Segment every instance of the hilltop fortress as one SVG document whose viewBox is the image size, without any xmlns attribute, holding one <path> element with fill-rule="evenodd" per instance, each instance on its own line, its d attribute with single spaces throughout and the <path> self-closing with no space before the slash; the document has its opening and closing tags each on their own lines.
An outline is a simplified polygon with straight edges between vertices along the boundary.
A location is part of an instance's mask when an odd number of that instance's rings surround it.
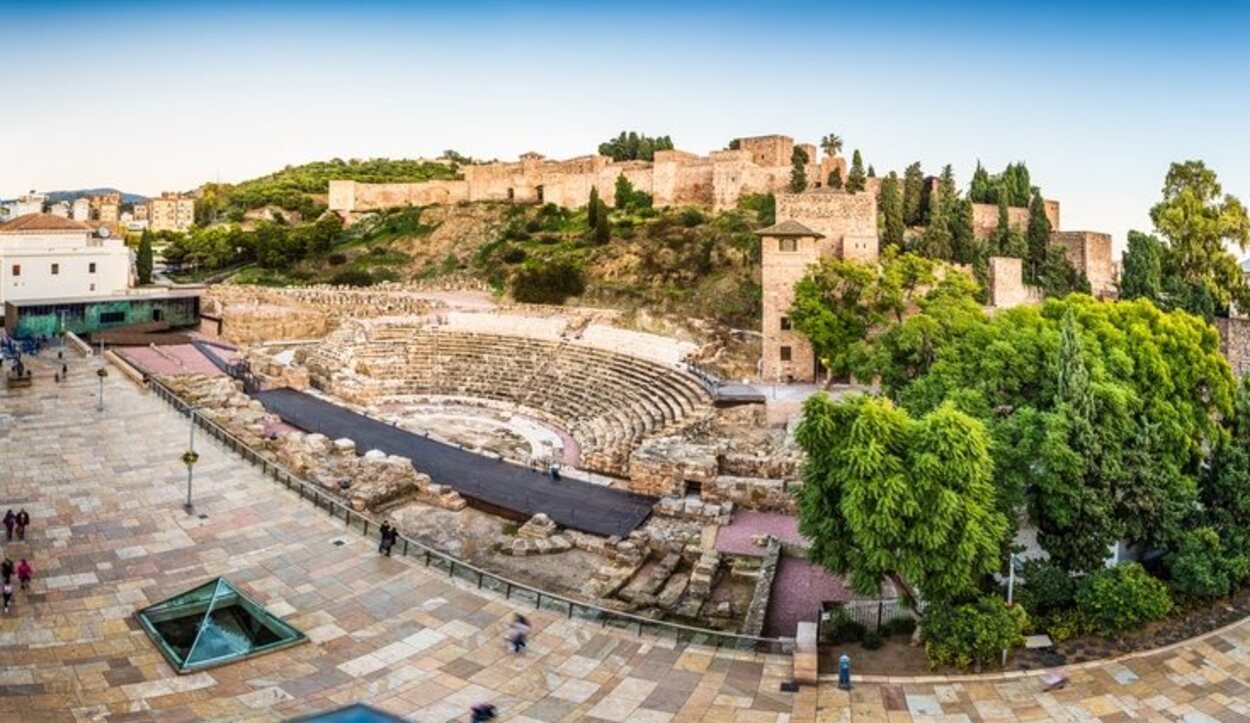
<svg viewBox="0 0 1250 723">
<path fill-rule="evenodd" d="M 652 195 L 655 206 L 695 205 L 718 211 L 735 207 L 741 195 L 784 191 L 789 187 L 795 142 L 787 136 L 773 135 L 737 139 L 737 149 L 713 151 L 705 157 L 679 150 L 655 151 L 654 160 L 615 162 L 607 156 L 593 155 L 554 162 L 537 153 L 525 153 L 514 163 L 496 162 L 463 166 L 464 179 L 369 185 L 352 181 L 330 181 L 328 207 L 349 222 L 361 213 L 395 207 L 481 201 L 547 203 L 573 208 L 586 205 L 593 187 L 609 205 L 613 204 L 616 177 L 624 175 L 636 189 Z M 809 187 L 819 188 L 836 168 L 845 179 L 847 172 L 845 159 L 831 155 L 819 160 L 814 144 L 798 144 L 808 155 L 805 170 Z"/>
<path fill-rule="evenodd" d="M 847 162 L 838 155 L 819 157 L 814 144 L 799 144 L 783 134 L 735 139 L 731 149 L 712 151 L 706 157 L 678 150 L 656 151 L 653 161 L 615 161 L 601 154 L 554 162 L 537 153 L 524 153 L 517 162 L 464 165 L 462 179 L 407 183 L 373 184 L 336 180 L 329 183 L 329 208 L 350 223 L 366 213 L 390 208 L 482 201 L 555 204 L 569 209 L 587 205 L 593 188 L 608 205 L 614 204 L 616 178 L 624 176 L 636 190 L 651 194 L 655 206 L 698 206 L 716 211 L 734 208 L 742 196 L 757 193 L 776 194 L 776 225 L 758 232 L 762 243 L 763 339 L 761 374 L 764 381 L 812 382 L 825 374 L 804 336 L 791 328 L 788 317 L 795 286 L 812 263 L 827 257 L 875 263 L 879 256 L 877 198 L 880 178 L 868 178 L 865 192 L 851 194 L 825 184 L 835 170 L 847 179 Z M 1088 277 L 1095 296 L 1114 296 L 1117 287 L 1110 235 L 1085 231 L 1060 231 L 1060 202 L 1046 199 L 1045 209 L 1052 228 L 1051 243 L 1061 245 L 1074 268 Z M 988 265 L 990 304 L 998 309 L 1041 300 L 1041 290 L 1025 285 L 1021 259 L 993 257 Z M 998 226 L 998 206 L 973 203 L 973 231 L 979 238 L 989 238 Z M 805 150 L 808 161 L 804 166 L 808 191 L 790 193 L 795 148 Z M 1008 224 L 1023 231 L 1028 221 L 1028 208 L 1008 208 Z"/>
</svg>

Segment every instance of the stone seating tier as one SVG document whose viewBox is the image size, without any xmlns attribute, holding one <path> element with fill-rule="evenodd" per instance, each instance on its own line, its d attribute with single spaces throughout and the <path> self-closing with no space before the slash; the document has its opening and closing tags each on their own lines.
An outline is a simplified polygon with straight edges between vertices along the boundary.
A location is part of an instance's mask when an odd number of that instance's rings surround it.
<svg viewBox="0 0 1250 723">
<path fill-rule="evenodd" d="M 540 339 L 430 327 L 373 324 L 364 335 L 335 332 L 322 346 L 334 348 L 311 350 L 306 359 L 314 385 L 361 403 L 396 397 L 447 396 L 485 399 L 528 409 L 566 429 L 583 448 L 584 458 L 599 459 L 599 469 L 619 472 L 633 448 L 647 436 L 680 427 L 687 420 L 705 415 L 711 401 L 699 382 L 678 367 L 561 340 Z"/>
</svg>

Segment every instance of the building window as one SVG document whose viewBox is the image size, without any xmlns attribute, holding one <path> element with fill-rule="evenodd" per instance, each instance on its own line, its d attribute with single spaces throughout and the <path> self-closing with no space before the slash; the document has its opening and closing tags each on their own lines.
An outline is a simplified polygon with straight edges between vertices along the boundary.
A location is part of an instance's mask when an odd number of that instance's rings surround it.
<svg viewBox="0 0 1250 723">
<path fill-rule="evenodd" d="M 89 265 L 89 273 L 96 273 L 96 263 L 94 262 L 90 262 Z"/>
<path fill-rule="evenodd" d="M 780 346 L 780 360 L 784 362 L 789 362 L 792 358 L 792 352 L 790 346 Z"/>
<path fill-rule="evenodd" d="M 91 282 L 89 291 L 94 292 L 96 289 L 95 284 Z"/>
<path fill-rule="evenodd" d="M 59 263 L 51 263 L 51 275 L 59 275 Z"/>
<path fill-rule="evenodd" d="M 21 268 L 20 264 L 14 264 L 12 267 L 12 276 L 16 277 L 21 275 Z"/>
<path fill-rule="evenodd" d="M 99 320 L 101 324 L 111 324 L 125 322 L 125 312 L 119 311 L 112 311 L 110 312 L 102 312 L 99 316 Z"/>
<path fill-rule="evenodd" d="M 785 331 L 791 330 L 791 320 L 787 317 L 784 316 L 780 318 L 780 330 Z"/>
<path fill-rule="evenodd" d="M 778 242 L 780 252 L 797 252 L 797 238 L 780 238 Z"/>
</svg>

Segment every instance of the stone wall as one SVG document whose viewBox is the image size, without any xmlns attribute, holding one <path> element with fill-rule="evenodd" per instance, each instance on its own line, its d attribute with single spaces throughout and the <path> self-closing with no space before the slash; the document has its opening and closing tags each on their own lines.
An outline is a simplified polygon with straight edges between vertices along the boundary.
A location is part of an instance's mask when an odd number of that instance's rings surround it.
<svg viewBox="0 0 1250 723">
<path fill-rule="evenodd" d="M 714 478 L 712 483 L 703 483 L 701 497 L 705 502 L 725 504 L 730 503 L 742 508 L 765 511 L 773 511 L 794 514 L 797 510 L 797 503 L 793 491 L 800 486 L 801 482 L 775 479 L 721 475 Z"/>
<path fill-rule="evenodd" d="M 991 237 L 997 229 L 998 223 L 998 206 L 994 204 L 973 203 L 973 228 L 975 236 L 982 239 Z M 1010 227 L 1023 231 L 1027 229 L 1030 210 L 1026 207 L 1008 207 L 1008 221 Z M 1058 201 L 1050 200 L 1044 200 L 1046 214 L 1053 230 L 1058 230 L 1060 219 L 1059 214 L 1060 206 Z"/>
<path fill-rule="evenodd" d="M 1220 349 L 1230 364 L 1233 373 L 1238 379 L 1250 372 L 1250 318 L 1215 318 L 1214 324 L 1220 337 Z"/>
<path fill-rule="evenodd" d="M 782 551 L 782 544 L 775 538 L 770 537 L 760 569 L 756 586 L 743 623 L 742 634 L 749 636 L 759 636 L 762 632 L 771 596 L 771 592 Z"/>
<path fill-rule="evenodd" d="M 652 194 L 656 206 L 697 205 L 719 210 L 733 207 L 743 194 L 786 190 L 790 181 L 791 155 L 795 146 L 793 139 L 782 135 L 741 139 L 742 150 L 713 151 L 705 157 L 677 150 L 656 152 L 654 160 L 615 162 L 603 155 L 585 156 L 564 161 L 550 161 L 537 154 L 524 154 L 519 162 L 475 164 L 463 167 L 464 179 L 392 184 L 369 184 L 338 180 L 330 182 L 329 208 L 351 222 L 367 211 L 395 207 L 477 201 L 553 203 L 563 207 L 580 207 L 587 203 L 592 188 L 610 205 L 614 203 L 615 180 L 623 174 L 638 190 Z M 833 168 L 846 169 L 841 158 L 818 158 L 815 145 L 799 144 L 810 153 L 806 173 L 810 187 L 819 187 Z"/>
<path fill-rule="evenodd" d="M 630 455 L 628 467 L 631 491 L 641 494 L 660 497 L 685 494 L 687 482 L 696 482 L 705 488 L 714 482 L 719 470 L 717 450 L 714 446 L 695 444 L 677 437 L 666 437 L 651 440 L 639 447 Z"/>
<path fill-rule="evenodd" d="M 1090 281 L 1092 293 L 1099 297 L 1113 297 L 1118 295 L 1118 289 L 1114 263 L 1112 259 L 1112 242 L 1109 234 L 1082 231 L 1062 232 L 1056 231 L 1051 234 L 1049 243 L 1062 246 L 1070 263 L 1079 271 L 1085 274 Z"/>
</svg>

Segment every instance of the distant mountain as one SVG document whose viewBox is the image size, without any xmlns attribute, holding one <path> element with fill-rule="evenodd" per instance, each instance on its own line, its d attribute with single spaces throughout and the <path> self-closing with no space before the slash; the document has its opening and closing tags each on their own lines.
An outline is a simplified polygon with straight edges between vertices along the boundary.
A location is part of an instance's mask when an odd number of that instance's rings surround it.
<svg viewBox="0 0 1250 723">
<path fill-rule="evenodd" d="M 86 189 L 52 191 L 47 193 L 48 201 L 53 203 L 61 201 L 73 202 L 77 198 L 110 193 L 121 193 L 123 203 L 141 203 L 148 200 L 146 196 L 123 192 L 113 188 L 92 188 Z"/>
</svg>

